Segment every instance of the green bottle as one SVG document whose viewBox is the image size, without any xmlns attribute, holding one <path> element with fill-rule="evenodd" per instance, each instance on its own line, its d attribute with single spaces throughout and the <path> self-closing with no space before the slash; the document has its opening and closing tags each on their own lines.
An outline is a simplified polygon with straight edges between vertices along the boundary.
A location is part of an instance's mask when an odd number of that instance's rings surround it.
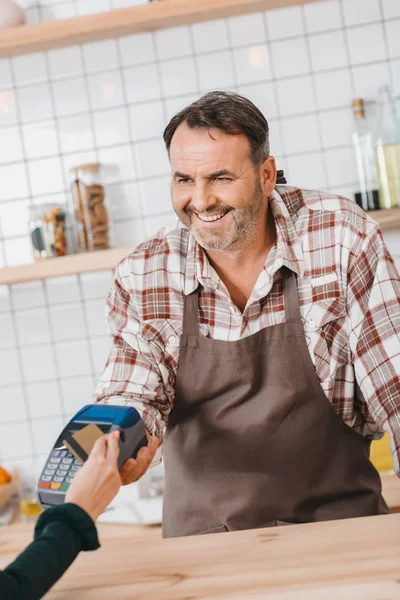
<svg viewBox="0 0 400 600">
<path fill-rule="evenodd" d="M 380 88 L 378 109 L 376 139 L 376 150 L 378 170 L 379 200 L 380 208 L 385 209 L 394 208 L 400 206 L 400 122 L 396 112 L 395 105 L 388 85 Z"/>
</svg>

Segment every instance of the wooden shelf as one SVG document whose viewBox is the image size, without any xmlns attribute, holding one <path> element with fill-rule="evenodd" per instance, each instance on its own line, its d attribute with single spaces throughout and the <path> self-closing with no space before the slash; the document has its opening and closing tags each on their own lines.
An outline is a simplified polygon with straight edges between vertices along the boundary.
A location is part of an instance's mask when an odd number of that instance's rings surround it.
<svg viewBox="0 0 400 600">
<path fill-rule="evenodd" d="M 367 212 L 380 226 L 382 230 L 396 229 L 400 229 L 400 208 L 395 208 L 383 210 L 373 211 Z"/>
<path fill-rule="evenodd" d="M 155 30 L 192 23 L 260 11 L 273 8 L 306 3 L 314 0 L 161 0 L 143 5 L 101 13 L 87 15 L 70 19 L 20 26 L 0 31 L 0 57 L 6 57 L 40 51 L 131 34 Z"/>
<path fill-rule="evenodd" d="M 0 269 L 0 285 L 12 284 L 36 280 L 41 280 L 53 277 L 103 270 L 110 270 L 114 269 L 122 258 L 132 250 L 128 248 L 113 249 L 91 252 L 50 259 L 46 259 L 32 264 Z"/>
</svg>

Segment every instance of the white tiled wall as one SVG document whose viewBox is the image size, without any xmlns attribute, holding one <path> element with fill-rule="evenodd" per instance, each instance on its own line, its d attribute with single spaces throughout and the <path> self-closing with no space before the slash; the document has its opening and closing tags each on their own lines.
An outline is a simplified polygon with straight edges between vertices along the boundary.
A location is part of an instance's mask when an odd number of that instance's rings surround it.
<svg viewBox="0 0 400 600">
<path fill-rule="evenodd" d="M 164 126 L 177 110 L 213 87 L 237 90 L 250 98 L 263 110 L 271 125 L 271 148 L 291 184 L 326 189 L 352 195 L 357 181 L 351 142 L 351 99 L 357 95 L 373 101 L 380 85 L 389 82 L 400 96 L 400 0 L 326 0 L 309 4 L 67 48 L 0 61 L 0 267 L 32 261 L 27 226 L 27 206 L 48 201 L 64 202 L 68 195 L 68 170 L 73 165 L 97 160 L 107 165 L 107 192 L 111 200 L 117 245 L 134 246 L 172 218 L 168 188 L 168 163 L 161 137 Z M 104 299 L 113 273 L 102 272 L 0 288 L 0 459 L 7 464 L 40 464 L 66 418 L 88 401 L 104 362 L 108 345 L 103 319 Z M 141 3 L 130 0 L 49 0 L 41 2 L 21 0 L 30 22 L 64 18 Z M 389 232 L 386 239 L 393 254 L 400 259 L 399 232 Z"/>
</svg>

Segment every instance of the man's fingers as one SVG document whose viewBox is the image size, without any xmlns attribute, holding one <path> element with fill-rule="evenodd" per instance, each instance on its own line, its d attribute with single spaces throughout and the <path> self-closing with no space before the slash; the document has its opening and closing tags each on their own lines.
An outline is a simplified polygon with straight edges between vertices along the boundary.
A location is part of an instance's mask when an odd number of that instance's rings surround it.
<svg viewBox="0 0 400 600">
<path fill-rule="evenodd" d="M 149 441 L 148 447 L 142 447 L 139 451 L 136 459 L 139 469 L 144 473 L 150 465 L 154 457 L 156 451 L 158 447 L 158 439 L 152 436 Z"/>
<path fill-rule="evenodd" d="M 123 464 L 120 469 L 120 473 L 122 477 L 126 477 L 129 475 L 134 474 L 137 468 L 137 461 L 134 459 L 127 459 Z"/>
<path fill-rule="evenodd" d="M 145 471 L 151 463 L 153 459 L 157 449 L 159 445 L 158 439 L 154 436 L 152 436 L 146 431 L 148 441 L 148 445 L 141 448 L 138 453 L 136 458 L 138 465 L 140 469 L 144 468 Z"/>
<path fill-rule="evenodd" d="M 155 436 L 151 436 L 150 442 L 149 446 L 154 455 L 156 451 L 160 444 L 160 443 L 157 437 Z"/>
<path fill-rule="evenodd" d="M 147 433 L 148 441 L 148 446 L 140 448 L 136 459 L 128 459 L 122 466 L 120 470 L 121 479 L 122 479 L 124 483 L 130 483 L 139 479 L 148 469 L 154 457 L 156 451 L 159 445 L 158 439 Z"/>
<path fill-rule="evenodd" d="M 120 475 L 121 479 L 124 484 L 128 484 L 138 480 L 143 473 L 140 473 L 137 465 L 137 461 L 134 459 L 128 459 L 122 466 L 120 470 Z"/>
<path fill-rule="evenodd" d="M 148 464 L 147 460 L 142 457 L 139 458 L 139 454 L 137 459 L 128 459 L 122 466 L 120 470 L 120 476 L 124 482 L 129 483 L 136 481 L 144 474 L 148 467 L 151 461 Z"/>
<path fill-rule="evenodd" d="M 143 447 L 149 449 L 154 455 L 159 445 L 159 442 L 156 436 L 151 435 L 148 431 L 146 431 L 146 435 L 148 442 L 148 443 L 147 447 Z"/>
<path fill-rule="evenodd" d="M 148 442 L 149 446 L 153 441 L 153 443 L 157 443 L 157 446 L 159 443 L 157 437 L 151 434 L 146 430 L 146 435 Z"/>
</svg>

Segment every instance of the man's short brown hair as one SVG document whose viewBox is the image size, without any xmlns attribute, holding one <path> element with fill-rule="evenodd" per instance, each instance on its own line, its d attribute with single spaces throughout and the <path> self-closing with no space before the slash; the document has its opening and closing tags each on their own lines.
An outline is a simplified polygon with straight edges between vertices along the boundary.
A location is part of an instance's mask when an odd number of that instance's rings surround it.
<svg viewBox="0 0 400 600">
<path fill-rule="evenodd" d="M 163 137 L 169 154 L 173 135 L 181 123 L 186 123 L 190 129 L 217 129 L 229 135 L 245 134 L 251 147 L 250 157 L 253 163 L 257 167 L 262 164 L 269 155 L 269 130 L 268 123 L 261 111 L 248 99 L 234 92 L 213 91 L 204 95 L 199 99 L 183 109 L 172 118 L 164 131 Z"/>
</svg>

